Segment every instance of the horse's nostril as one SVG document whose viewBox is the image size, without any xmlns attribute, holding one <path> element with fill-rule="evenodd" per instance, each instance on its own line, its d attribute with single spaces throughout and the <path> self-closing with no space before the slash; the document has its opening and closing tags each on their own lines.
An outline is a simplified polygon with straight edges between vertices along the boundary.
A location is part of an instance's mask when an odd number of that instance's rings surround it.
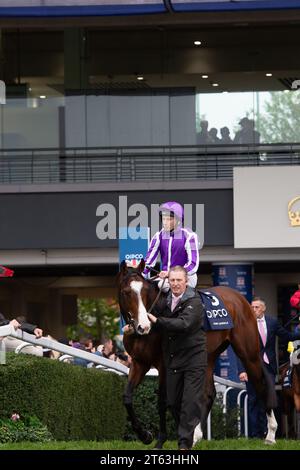
<svg viewBox="0 0 300 470">
<path fill-rule="evenodd" d="M 144 332 L 144 328 L 139 325 L 137 329 L 138 331 L 138 333 L 143 334 Z"/>
</svg>

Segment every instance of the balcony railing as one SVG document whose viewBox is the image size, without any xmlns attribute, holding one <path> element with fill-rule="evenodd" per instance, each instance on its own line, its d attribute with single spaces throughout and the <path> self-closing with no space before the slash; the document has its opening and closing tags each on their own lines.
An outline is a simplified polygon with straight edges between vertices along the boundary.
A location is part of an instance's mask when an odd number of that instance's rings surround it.
<svg viewBox="0 0 300 470">
<path fill-rule="evenodd" d="M 220 179 L 232 179 L 234 167 L 249 166 L 290 165 L 298 165 L 300 161 L 300 144 L 289 144 L 241 145 L 196 146 L 136 147 L 103 148 L 34 149 L 14 150 L 0 150 L 0 184 L 35 184 L 70 183 L 121 182 L 164 181 L 182 181 Z"/>
</svg>

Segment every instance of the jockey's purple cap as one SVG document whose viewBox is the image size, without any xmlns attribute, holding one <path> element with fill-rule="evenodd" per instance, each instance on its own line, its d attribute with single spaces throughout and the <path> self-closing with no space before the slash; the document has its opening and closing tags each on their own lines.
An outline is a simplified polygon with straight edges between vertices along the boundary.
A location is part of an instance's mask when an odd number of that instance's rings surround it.
<svg viewBox="0 0 300 470">
<path fill-rule="evenodd" d="M 162 214 L 166 213 L 167 214 L 174 214 L 175 217 L 181 221 L 183 221 L 184 211 L 182 206 L 178 203 L 174 201 L 168 201 L 170 202 L 166 202 L 160 205 L 159 210 Z"/>
</svg>

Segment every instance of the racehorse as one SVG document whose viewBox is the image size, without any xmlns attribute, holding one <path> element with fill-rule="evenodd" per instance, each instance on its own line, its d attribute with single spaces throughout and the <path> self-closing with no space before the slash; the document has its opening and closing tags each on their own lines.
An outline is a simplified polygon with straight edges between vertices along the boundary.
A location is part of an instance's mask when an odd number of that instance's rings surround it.
<svg viewBox="0 0 300 470">
<path fill-rule="evenodd" d="M 296 341 L 293 343 L 296 347 L 292 354 L 291 353 L 290 361 L 292 367 L 291 376 L 291 387 L 286 388 L 282 388 L 282 394 L 281 392 L 282 400 L 283 414 L 287 416 L 288 433 L 288 437 L 292 437 L 300 439 L 300 341 Z M 287 372 L 290 366 L 290 364 L 288 363 L 280 367 L 280 382 L 283 386 L 284 379 Z M 296 411 L 296 430 L 294 424 L 294 411 Z"/>
<path fill-rule="evenodd" d="M 159 294 L 157 283 L 144 279 L 142 273 L 145 266 L 143 259 L 137 268 L 127 267 L 125 260 L 121 264 L 118 279 L 118 290 L 120 310 L 126 323 L 132 325 L 135 334 L 124 334 L 124 344 L 125 348 L 132 358 L 132 362 L 124 395 L 124 403 L 133 428 L 137 435 L 145 444 L 149 444 L 153 438 L 151 433 L 145 429 L 135 413 L 133 406 L 133 392 L 153 365 L 159 371 L 159 382 L 158 405 L 160 425 L 156 448 L 161 448 L 166 439 L 166 416 L 165 371 L 161 343 L 161 332 L 152 327 L 146 312 L 152 311 L 153 305 L 159 311 L 160 303 L 164 301 Z M 266 409 L 268 425 L 268 433 L 265 439 L 266 443 L 275 443 L 275 434 L 278 426 L 272 409 L 277 406 L 275 389 L 263 365 L 260 355 L 259 336 L 256 319 L 250 305 L 242 295 L 231 288 L 218 286 L 209 289 L 220 297 L 224 303 L 226 309 L 230 312 L 234 325 L 233 329 L 208 331 L 207 336 L 208 363 L 206 376 L 205 393 L 205 399 L 203 405 L 203 415 L 201 421 L 201 428 L 203 429 L 216 395 L 213 377 L 214 366 L 217 358 L 230 344 L 245 367 L 249 378 L 253 384 Z"/>
</svg>

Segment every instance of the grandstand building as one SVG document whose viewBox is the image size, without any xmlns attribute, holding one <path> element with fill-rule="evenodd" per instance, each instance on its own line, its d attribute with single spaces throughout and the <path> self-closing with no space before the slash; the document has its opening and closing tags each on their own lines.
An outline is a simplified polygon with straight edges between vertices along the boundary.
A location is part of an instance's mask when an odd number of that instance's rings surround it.
<svg viewBox="0 0 300 470">
<path fill-rule="evenodd" d="M 99 208 L 108 203 L 116 209 L 116 231 L 120 215 L 132 221 L 133 215 L 127 208 L 143 203 L 151 211 L 151 205 L 170 200 L 204 207 L 204 244 L 200 254 L 199 285 L 211 286 L 214 264 L 252 265 L 255 292 L 265 297 L 271 313 L 281 315 L 284 324 L 290 316 L 288 298 L 300 280 L 300 136 L 300 100 L 298 88 L 300 84 L 300 1 L 296 0 L 204 0 L 164 0 L 0 1 L 0 77 L 6 88 L 6 102 L 0 97 L 0 263 L 15 270 L 15 278 L 0 280 L 0 310 L 11 317 L 21 313 L 59 337 L 76 318 L 77 297 L 106 297 L 115 295 L 115 281 L 119 260 L 117 239 L 102 239 L 97 227 L 104 214 Z"/>
</svg>

